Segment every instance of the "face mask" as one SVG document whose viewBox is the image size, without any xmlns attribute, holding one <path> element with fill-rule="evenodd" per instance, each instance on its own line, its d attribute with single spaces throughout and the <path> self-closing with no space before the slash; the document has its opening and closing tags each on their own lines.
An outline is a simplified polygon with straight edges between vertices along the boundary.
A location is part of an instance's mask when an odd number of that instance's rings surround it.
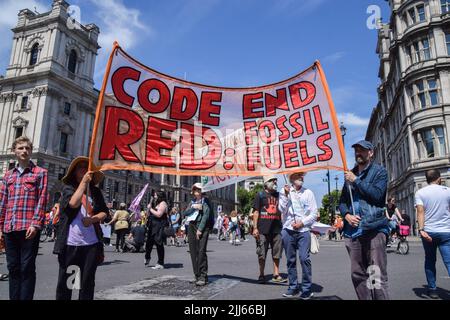
<svg viewBox="0 0 450 320">
<path fill-rule="evenodd" d="M 294 181 L 294 186 L 301 188 L 303 185 L 303 181 L 299 179 L 298 179 Z"/>
</svg>

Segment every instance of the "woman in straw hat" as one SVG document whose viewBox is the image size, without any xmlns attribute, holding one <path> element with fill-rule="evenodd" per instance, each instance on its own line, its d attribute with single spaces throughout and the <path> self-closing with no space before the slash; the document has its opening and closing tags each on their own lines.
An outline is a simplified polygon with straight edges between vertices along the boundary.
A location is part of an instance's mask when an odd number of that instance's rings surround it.
<svg viewBox="0 0 450 320">
<path fill-rule="evenodd" d="M 54 249 L 54 253 L 58 255 L 59 273 L 56 295 L 56 300 L 70 300 L 72 295 L 72 289 L 80 289 L 79 300 L 93 300 L 94 296 L 95 276 L 97 266 L 102 262 L 104 257 L 103 252 L 102 235 L 100 224 L 107 216 L 109 212 L 100 189 L 96 186 L 103 178 L 103 173 L 88 171 L 89 158 L 85 157 L 78 157 L 72 161 L 66 175 L 62 180 L 64 184 L 60 206 L 60 223 Z M 68 279 L 75 272 L 80 272 L 79 283 L 71 283 Z"/>
</svg>

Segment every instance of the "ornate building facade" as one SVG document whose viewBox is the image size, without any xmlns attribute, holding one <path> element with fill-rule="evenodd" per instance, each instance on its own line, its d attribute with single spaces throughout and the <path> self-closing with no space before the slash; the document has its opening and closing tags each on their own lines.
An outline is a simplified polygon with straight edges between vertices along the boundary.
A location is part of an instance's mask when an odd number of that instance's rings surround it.
<svg viewBox="0 0 450 320">
<path fill-rule="evenodd" d="M 15 158 L 10 148 L 15 138 L 24 135 L 30 138 L 33 143 L 32 160 L 40 166 L 46 168 L 49 174 L 49 185 L 50 205 L 60 197 L 61 181 L 72 159 L 81 155 L 88 155 L 99 91 L 95 89 L 93 78 L 97 53 L 100 48 L 98 44 L 99 28 L 94 24 L 83 25 L 71 19 L 68 13 L 69 4 L 63 0 L 54 0 L 51 11 L 39 14 L 27 9 L 19 10 L 17 24 L 12 30 L 12 44 L 11 57 L 4 77 L 0 77 L 0 177 L 15 164 Z M 171 204 L 184 208 L 190 200 L 190 186 L 195 182 L 200 181 L 200 177 L 186 177 L 162 175 L 140 172 L 115 171 L 106 173 L 106 177 L 100 186 L 103 190 L 107 201 L 117 203 L 123 202 L 130 203 L 147 182 L 150 190 L 164 189 Z M 219 204 L 226 210 L 235 209 L 234 186 L 226 190 L 213 191 L 210 196 L 215 206 Z M 144 206 L 148 203 L 150 191 L 142 202 Z"/>
<path fill-rule="evenodd" d="M 450 143 L 450 0 L 390 0 L 389 4 L 392 11 L 389 23 L 381 25 L 378 36 L 377 50 L 380 60 L 379 76 L 380 82 L 378 89 L 379 102 L 372 112 L 366 138 L 375 144 L 375 160 L 387 168 L 389 175 L 388 195 L 395 196 L 399 209 L 410 215 L 413 222 L 417 221 L 414 205 L 414 192 L 427 185 L 424 172 L 432 168 L 439 169 L 446 185 L 450 187 L 450 161 L 449 157 Z"/>
</svg>

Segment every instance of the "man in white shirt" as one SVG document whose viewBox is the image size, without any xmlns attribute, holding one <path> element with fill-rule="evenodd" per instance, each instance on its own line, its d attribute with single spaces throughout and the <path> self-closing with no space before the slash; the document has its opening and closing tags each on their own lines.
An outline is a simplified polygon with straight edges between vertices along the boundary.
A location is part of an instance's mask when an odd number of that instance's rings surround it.
<svg viewBox="0 0 450 320">
<path fill-rule="evenodd" d="M 300 299 L 309 299 L 314 295 L 311 291 L 312 279 L 312 269 L 310 257 L 311 236 L 310 231 L 312 225 L 317 219 L 318 213 L 316 201 L 312 191 L 303 187 L 305 173 L 301 172 L 297 172 L 289 175 L 289 181 L 293 186 L 286 185 L 280 193 L 279 204 L 279 210 L 281 210 L 283 227 L 282 234 L 283 244 L 286 254 L 289 282 L 289 287 L 287 291 L 283 296 L 288 297 L 293 297 L 301 292 Z M 301 289 L 297 279 L 297 274 L 296 259 L 297 251 L 302 269 L 302 278 Z"/>
<path fill-rule="evenodd" d="M 450 277 L 450 188 L 441 185 L 440 171 L 433 169 L 426 172 L 426 178 L 428 185 L 416 192 L 415 199 L 419 229 L 420 234 L 425 252 L 425 272 L 428 284 L 428 294 L 431 298 L 435 299 L 439 298 L 436 289 L 436 263 L 437 247 L 439 250 Z"/>
</svg>

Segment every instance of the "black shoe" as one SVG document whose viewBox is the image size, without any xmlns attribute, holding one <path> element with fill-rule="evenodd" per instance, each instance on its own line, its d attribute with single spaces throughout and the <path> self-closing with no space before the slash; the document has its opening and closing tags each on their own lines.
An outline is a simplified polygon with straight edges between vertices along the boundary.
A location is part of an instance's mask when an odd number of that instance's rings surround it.
<svg viewBox="0 0 450 320">
<path fill-rule="evenodd" d="M 304 292 L 300 295 L 300 299 L 303 300 L 308 300 L 310 299 L 315 295 L 311 292 Z"/>
<path fill-rule="evenodd" d="M 428 296 L 432 299 L 438 299 L 440 298 L 438 294 L 436 289 L 429 289 L 427 293 Z"/>
<path fill-rule="evenodd" d="M 261 275 L 258 277 L 257 283 L 258 281 L 258 284 L 265 284 L 266 282 L 265 277 Z"/>
</svg>

